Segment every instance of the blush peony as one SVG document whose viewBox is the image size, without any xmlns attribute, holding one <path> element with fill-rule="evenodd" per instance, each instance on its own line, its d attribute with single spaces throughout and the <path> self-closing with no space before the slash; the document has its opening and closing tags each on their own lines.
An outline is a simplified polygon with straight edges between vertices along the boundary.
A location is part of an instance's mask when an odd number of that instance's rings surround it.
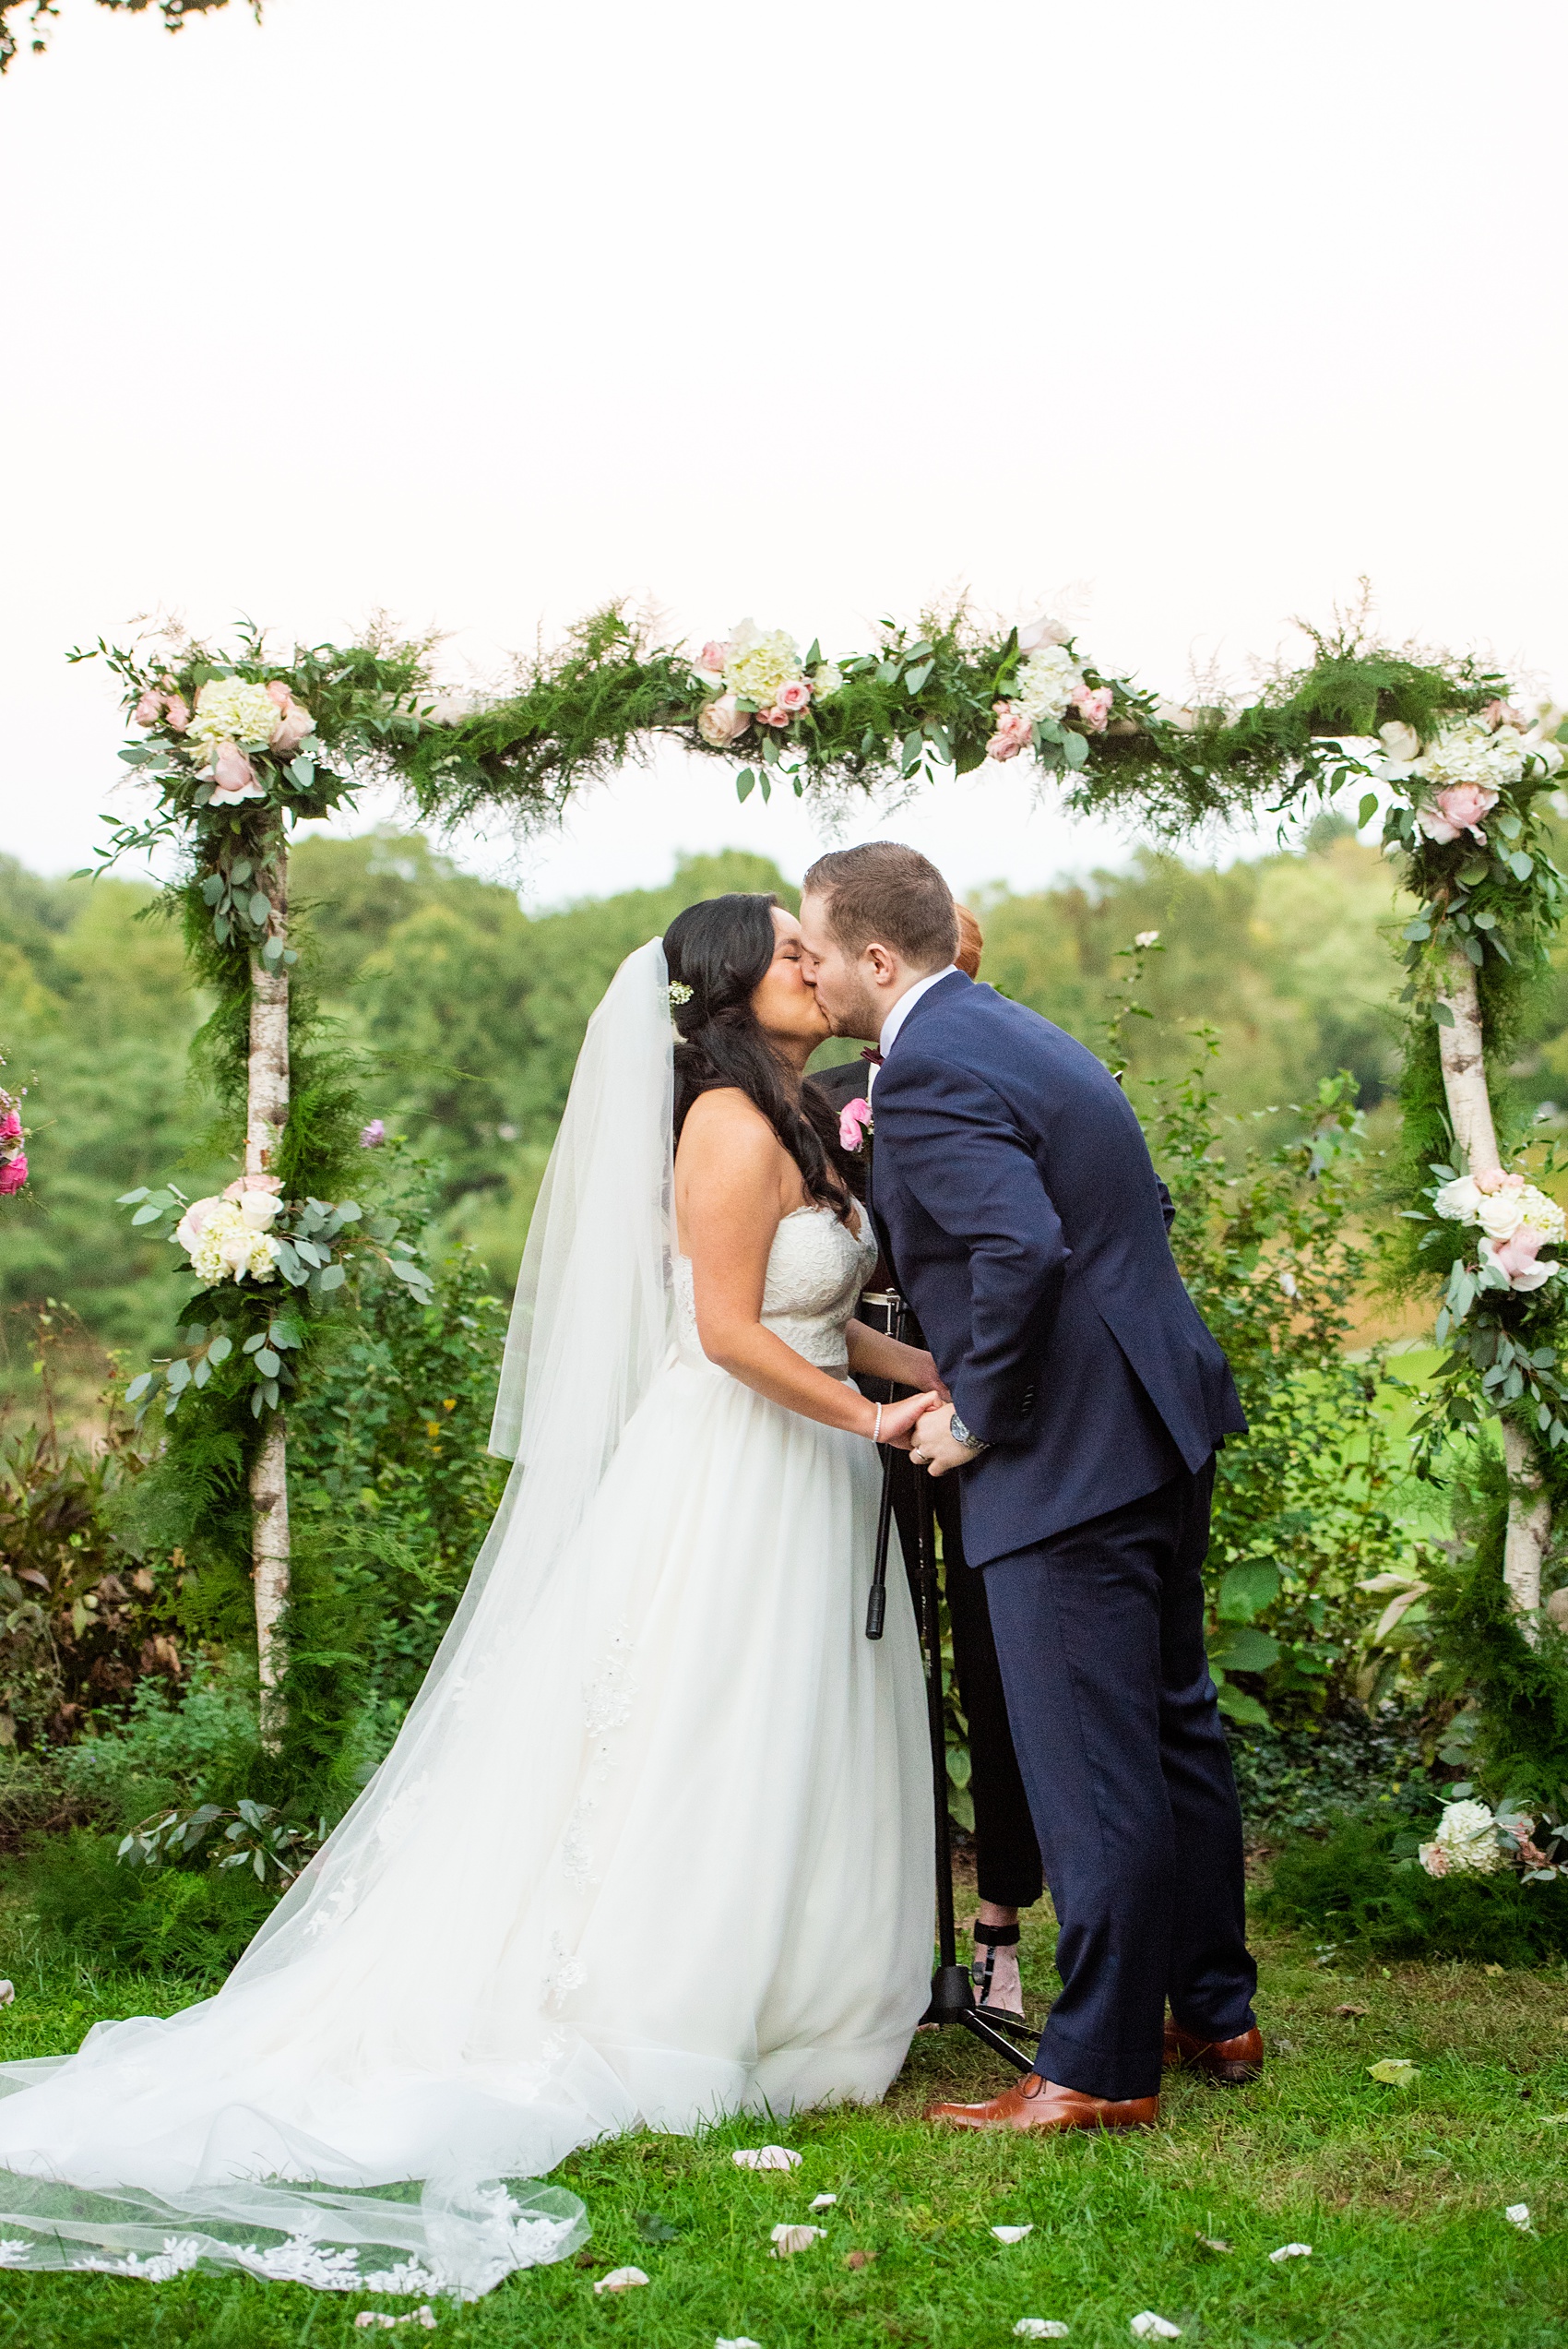
<svg viewBox="0 0 1568 2349">
<path fill-rule="evenodd" d="M 1455 841 L 1466 830 L 1483 840 L 1482 823 L 1500 797 L 1497 790 L 1478 783 L 1465 782 L 1449 785 L 1436 792 L 1433 805 L 1417 808 L 1416 820 L 1422 832 L 1435 843 L 1443 844 Z"/>
</svg>

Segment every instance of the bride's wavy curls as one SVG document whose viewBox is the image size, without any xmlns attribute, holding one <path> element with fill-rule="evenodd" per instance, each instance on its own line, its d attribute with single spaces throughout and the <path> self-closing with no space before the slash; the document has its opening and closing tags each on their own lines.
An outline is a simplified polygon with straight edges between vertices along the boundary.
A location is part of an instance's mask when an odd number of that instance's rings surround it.
<svg viewBox="0 0 1568 2349">
<path fill-rule="evenodd" d="M 664 935 L 663 945 L 671 986 L 690 989 L 689 999 L 672 1000 L 671 1012 L 679 1041 L 674 1065 L 674 1135 L 677 1145 L 690 1105 L 705 1091 L 726 1088 L 742 1090 L 764 1115 L 800 1170 L 807 1198 L 848 1222 L 851 1200 L 862 1188 L 861 1169 L 838 1143 L 837 1116 L 827 1098 L 807 1081 L 795 1100 L 788 1068 L 771 1050 L 752 1009 L 752 998 L 770 966 L 777 944 L 772 912 L 780 900 L 774 895 L 731 893 L 699 902 L 682 912 Z"/>
</svg>

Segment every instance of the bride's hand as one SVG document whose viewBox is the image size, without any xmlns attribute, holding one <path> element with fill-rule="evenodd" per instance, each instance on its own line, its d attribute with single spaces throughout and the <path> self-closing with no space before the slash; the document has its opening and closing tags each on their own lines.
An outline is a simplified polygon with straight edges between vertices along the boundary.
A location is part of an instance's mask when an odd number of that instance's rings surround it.
<svg viewBox="0 0 1568 2349">
<path fill-rule="evenodd" d="M 935 1390 L 930 1390 L 882 1406 L 877 1439 L 882 1444 L 908 1451 L 913 1440 L 913 1431 L 920 1418 L 938 1405 L 941 1400 Z"/>
</svg>

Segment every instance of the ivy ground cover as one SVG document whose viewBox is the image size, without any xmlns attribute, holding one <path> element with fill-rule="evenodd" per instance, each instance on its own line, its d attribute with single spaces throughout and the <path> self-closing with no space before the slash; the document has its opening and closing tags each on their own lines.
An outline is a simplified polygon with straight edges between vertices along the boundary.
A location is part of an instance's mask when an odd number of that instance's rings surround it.
<svg viewBox="0 0 1568 2349">
<path fill-rule="evenodd" d="M 1078 2349 L 1129 2343 L 1133 2317 L 1154 2310 L 1202 2349 L 1335 2349 L 1557 2348 L 1568 2313 L 1568 1971 L 1490 1973 L 1479 1965 L 1345 1969 L 1298 1939 L 1265 1941 L 1260 2009 L 1277 2051 L 1262 2083 L 1241 2093 L 1180 2081 L 1167 2096 L 1163 2128 L 1146 2137 L 1059 2142 L 939 2138 L 920 2124 L 920 2105 L 933 2093 L 985 2094 L 996 2082 L 992 2059 L 953 2035 L 921 2037 L 885 2109 L 724 2128 L 700 2142 L 645 2136 L 580 2154 L 559 2175 L 586 2199 L 595 2233 L 577 2261 L 517 2277 L 475 2307 L 435 2303 L 436 2331 L 457 2344 L 621 2344 L 621 2349 L 701 2349 L 747 2340 L 769 2349 L 1002 2348 L 1026 2316 L 1066 2325 Z M 201 2343 L 203 2349 L 325 2349 L 384 2337 L 354 2321 L 368 2307 L 406 2315 L 410 2304 L 192 2275 L 159 2286 L 101 2278 L 0 2276 L 0 2349 L 100 2349 Z M 100 2017 L 170 2010 L 193 1992 L 169 1980 L 94 1973 L 33 1947 L 15 1913 L 0 1920 L 18 1997 L 0 2017 L 0 2054 L 11 2057 L 70 2048 Z M 799 2150 L 801 2167 L 779 2175 L 737 2170 L 732 2151 L 769 2140 Z M 1026 1941 L 1026 1985 L 1036 2003 L 1049 1996 L 1048 1922 L 1037 1917 Z M 769 2256 L 778 2223 L 821 2224 L 822 2239 L 788 2260 Z M 647 2273 L 647 2287 L 597 2295 L 593 2283 L 624 2264 Z M 1418 2068 L 1410 2085 L 1381 2085 L 1368 2067 L 1391 2058 Z M 996 2225 L 1032 2229 L 1015 2244 L 995 2238 Z M 1285 2244 L 1311 2244 L 1311 2255 L 1271 2260 Z M 394 2337 L 424 2339 L 417 2320 Z"/>
</svg>

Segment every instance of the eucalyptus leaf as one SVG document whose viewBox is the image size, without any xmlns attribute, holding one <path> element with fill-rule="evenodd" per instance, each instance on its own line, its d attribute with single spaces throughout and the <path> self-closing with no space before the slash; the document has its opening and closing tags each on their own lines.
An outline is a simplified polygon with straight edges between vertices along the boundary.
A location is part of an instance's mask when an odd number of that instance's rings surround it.
<svg viewBox="0 0 1568 2349">
<path fill-rule="evenodd" d="M 347 1278 L 346 1270 L 341 1265 L 327 1263 L 318 1275 L 315 1285 L 320 1293 L 327 1293 L 343 1285 Z"/>
<path fill-rule="evenodd" d="M 280 1356 L 265 1345 L 257 1351 L 255 1359 L 255 1366 L 259 1373 L 268 1379 L 275 1379 L 281 1368 Z"/>
<path fill-rule="evenodd" d="M 266 926 L 271 912 L 270 902 L 265 892 L 258 889 L 250 898 L 247 910 L 251 923 L 257 930 Z"/>
<path fill-rule="evenodd" d="M 212 1338 L 207 1348 L 207 1359 L 214 1365 L 220 1365 L 233 1351 L 232 1339 L 225 1333 L 220 1332 Z"/>
</svg>

